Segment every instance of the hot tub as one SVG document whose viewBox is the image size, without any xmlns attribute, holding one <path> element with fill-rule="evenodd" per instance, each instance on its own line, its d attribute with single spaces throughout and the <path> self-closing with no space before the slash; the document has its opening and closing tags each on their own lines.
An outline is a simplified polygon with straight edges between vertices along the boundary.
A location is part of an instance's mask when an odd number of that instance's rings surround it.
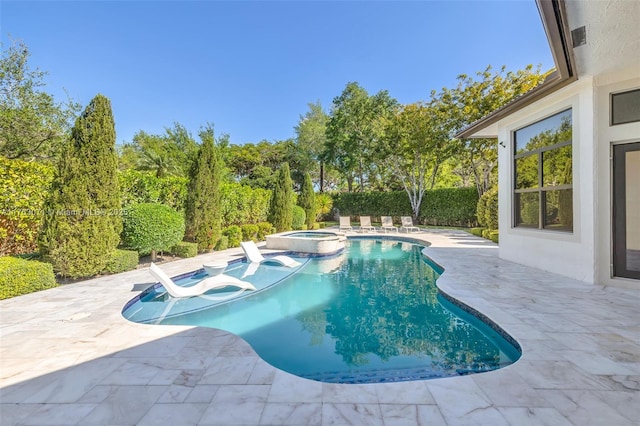
<svg viewBox="0 0 640 426">
<path fill-rule="evenodd" d="M 336 253 L 344 249 L 346 238 L 344 235 L 340 235 L 336 233 L 324 231 L 295 231 L 269 235 L 266 238 L 266 249 L 284 250 L 301 253 L 318 254 L 324 254 L 324 255 Z"/>
</svg>

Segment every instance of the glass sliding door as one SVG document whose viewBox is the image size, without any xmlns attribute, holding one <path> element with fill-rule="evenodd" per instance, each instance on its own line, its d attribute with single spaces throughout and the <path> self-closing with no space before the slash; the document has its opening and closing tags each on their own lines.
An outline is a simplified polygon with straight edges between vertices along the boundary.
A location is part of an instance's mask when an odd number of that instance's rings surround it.
<svg viewBox="0 0 640 426">
<path fill-rule="evenodd" d="M 640 280 L 640 142 L 628 144 L 614 145 L 613 150 L 613 276 L 622 277 Z"/>
</svg>

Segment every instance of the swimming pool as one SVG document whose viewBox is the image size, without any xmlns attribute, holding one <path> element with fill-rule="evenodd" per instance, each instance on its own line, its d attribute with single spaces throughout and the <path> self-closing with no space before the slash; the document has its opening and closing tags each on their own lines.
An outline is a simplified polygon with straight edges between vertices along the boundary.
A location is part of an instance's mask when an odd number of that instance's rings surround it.
<svg viewBox="0 0 640 426">
<path fill-rule="evenodd" d="M 337 256 L 311 258 L 295 272 L 271 266 L 244 279 L 264 290 L 251 293 L 246 292 L 238 299 L 213 305 L 199 297 L 183 300 L 162 297 L 162 291 L 155 290 L 128 305 L 122 314 L 132 321 L 163 324 L 196 325 L 223 329 L 243 337 L 265 361 L 287 372 L 318 381 L 340 383 L 370 383 L 425 379 L 470 374 L 498 369 L 514 362 L 520 357 L 520 351 L 505 333 L 481 321 L 440 294 L 435 284 L 438 274 L 421 252 L 422 246 L 404 241 L 380 239 L 349 239 L 345 250 Z M 239 264 L 234 272 L 241 275 L 245 264 Z M 268 276 L 271 283 L 253 282 L 251 278 L 263 280 Z"/>
<path fill-rule="evenodd" d="M 333 232 L 321 231 L 294 231 L 268 235 L 266 239 L 266 249 L 286 250 L 300 253 L 317 254 L 324 255 L 335 254 L 344 249 L 346 238 L 344 235 L 339 235 Z"/>
<path fill-rule="evenodd" d="M 330 237 L 337 237 L 337 234 L 332 232 L 314 231 L 300 231 L 284 234 L 289 237 L 308 238 L 314 239 Z"/>
</svg>

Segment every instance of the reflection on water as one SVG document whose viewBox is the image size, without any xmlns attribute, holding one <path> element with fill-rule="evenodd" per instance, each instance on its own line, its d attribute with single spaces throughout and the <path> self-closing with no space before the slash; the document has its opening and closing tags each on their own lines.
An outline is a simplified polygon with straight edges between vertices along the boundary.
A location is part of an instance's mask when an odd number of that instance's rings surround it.
<svg viewBox="0 0 640 426">
<path fill-rule="evenodd" d="M 440 377 L 492 370 L 513 363 L 519 356 L 518 351 L 485 324 L 455 307 L 439 296 L 435 284 L 437 274 L 425 261 L 418 245 L 388 240 L 363 240 L 350 240 L 347 249 L 342 255 L 327 259 L 314 259 L 298 272 L 271 289 L 224 305 L 165 319 L 162 323 L 200 325 L 225 329 L 244 337 L 264 360 L 281 369 L 300 376 L 323 381 L 347 383 L 393 381 Z"/>
</svg>

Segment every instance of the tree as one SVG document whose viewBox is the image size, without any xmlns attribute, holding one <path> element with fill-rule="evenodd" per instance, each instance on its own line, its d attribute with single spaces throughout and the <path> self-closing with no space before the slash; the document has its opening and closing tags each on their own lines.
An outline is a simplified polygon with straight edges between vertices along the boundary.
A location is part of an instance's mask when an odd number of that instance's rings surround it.
<svg viewBox="0 0 640 426">
<path fill-rule="evenodd" d="M 431 92 L 431 102 L 438 104 L 443 113 L 443 117 L 448 117 L 451 122 L 450 128 L 458 131 L 535 87 L 543 81 L 549 73 L 540 73 L 540 67 L 534 70 L 532 65 L 528 65 L 525 69 L 516 72 L 506 71 L 504 66 L 497 72 L 493 72 L 490 65 L 484 71 L 476 73 L 478 80 L 463 74 L 458 76 L 458 86 L 454 89 L 443 88 L 441 93 Z M 457 155 L 459 166 L 457 172 L 464 181 L 473 180 L 480 196 L 496 182 L 495 169 L 497 162 L 497 139 L 471 139 L 459 141 L 452 141 L 458 144 Z"/>
<path fill-rule="evenodd" d="M 88 105 L 73 127 L 71 137 L 60 158 L 50 194 L 45 205 L 45 217 L 39 243 L 41 255 L 51 260 L 55 271 L 64 277 L 86 277 L 102 272 L 119 243 L 122 224 L 120 213 L 120 194 L 117 175 L 117 156 L 115 150 L 115 126 L 109 99 L 99 94 Z"/>
<path fill-rule="evenodd" d="M 318 184 L 320 192 L 324 192 L 324 162 L 322 158 L 322 153 L 325 147 L 326 141 L 326 132 L 328 117 L 324 111 L 319 101 L 316 103 L 308 103 L 309 111 L 303 116 L 301 116 L 298 124 L 295 128 L 296 134 L 296 144 L 299 150 L 306 158 L 306 162 L 311 164 L 315 163 L 319 165 L 319 170 L 314 167 L 308 166 L 309 172 L 317 173 L 318 179 Z"/>
<path fill-rule="evenodd" d="M 289 163 L 284 162 L 279 170 L 276 179 L 276 185 L 273 191 L 270 207 L 269 218 L 269 222 L 276 228 L 276 232 L 282 232 L 291 230 L 293 218 L 293 196 L 292 181 L 290 175 Z"/>
<path fill-rule="evenodd" d="M 125 247 L 136 250 L 141 255 L 151 255 L 151 261 L 155 263 L 157 252 L 171 249 L 183 239 L 185 231 L 185 223 L 184 216 L 167 205 L 152 203 L 142 203 L 129 206 L 123 225 L 122 239 Z"/>
<path fill-rule="evenodd" d="M 124 170 L 131 168 L 146 171 L 153 171 L 158 178 L 169 176 L 187 177 L 198 153 L 198 145 L 186 128 L 178 123 L 174 123 L 174 128 L 165 128 L 165 134 L 157 135 L 149 134 L 141 130 L 135 134 L 131 143 L 125 144 L 119 148 L 120 168 Z"/>
<path fill-rule="evenodd" d="M 440 165 L 451 155 L 453 146 L 450 142 L 450 132 L 446 125 L 447 121 L 440 116 L 438 109 L 433 106 L 418 103 L 404 106 L 392 119 L 387 120 L 386 145 L 383 150 L 384 164 L 394 172 L 395 176 L 399 178 L 410 199 L 414 219 L 418 218 L 423 197 L 426 189 L 431 189 L 435 186 L 436 178 Z"/>
<path fill-rule="evenodd" d="M 257 144 L 231 145 L 225 150 L 225 155 L 229 165 L 231 177 L 241 183 L 252 187 L 272 190 L 276 184 L 276 172 L 282 163 L 287 162 L 290 167 L 291 176 L 295 181 L 296 187 L 301 188 L 305 172 L 308 171 L 309 163 L 306 156 L 297 146 L 292 138 L 271 143 L 263 140 Z"/>
<path fill-rule="evenodd" d="M 176 146 L 172 145 L 170 140 L 165 137 L 158 135 L 150 135 L 143 131 L 134 134 L 134 146 L 137 146 L 139 155 L 137 165 L 137 169 L 144 170 L 153 171 L 158 178 L 162 178 L 170 175 L 180 175 L 182 170 L 179 163 L 176 158 L 176 155 L 179 151 Z"/>
<path fill-rule="evenodd" d="M 47 74 L 37 69 L 31 70 L 28 64 L 30 53 L 24 42 L 14 42 L 8 49 L 2 49 L 3 53 L 0 59 L 0 154 L 10 159 L 21 159 L 27 161 L 52 159 L 58 155 L 68 135 L 76 114 L 80 111 L 80 105 L 68 99 L 65 103 L 56 102 L 53 96 L 41 90 L 44 85 L 43 79 Z"/>
<path fill-rule="evenodd" d="M 381 91 L 370 97 L 366 90 L 354 82 L 349 82 L 340 96 L 334 98 L 332 107 L 327 124 L 326 143 L 322 158 L 326 161 L 331 162 L 343 175 L 347 182 L 349 192 L 353 191 L 354 179 L 358 179 L 360 192 L 365 189 L 365 175 L 370 177 L 377 172 L 369 167 L 376 164 L 376 158 L 377 146 L 380 142 L 384 131 L 382 118 L 391 116 L 397 105 L 397 101 L 390 97 L 387 91 Z"/>
<path fill-rule="evenodd" d="M 213 127 L 209 125 L 200 132 L 202 143 L 195 162 L 191 170 L 186 206 L 186 240 L 197 243 L 199 250 L 212 250 L 221 236 L 222 215 L 220 186 L 225 172 L 224 165 L 219 147 L 215 143 Z"/>
<path fill-rule="evenodd" d="M 305 173 L 304 182 L 302 186 L 302 191 L 298 199 L 299 206 L 303 208 L 305 212 L 306 216 L 306 221 L 307 229 L 312 229 L 316 214 L 316 199 L 312 181 L 309 173 Z"/>
<path fill-rule="evenodd" d="M 182 124 L 175 122 L 173 128 L 165 128 L 166 138 L 177 148 L 173 152 L 180 167 L 182 176 L 187 176 L 191 169 L 193 163 L 196 159 L 198 152 L 199 146 L 189 131 Z M 221 135 L 217 144 L 221 146 L 226 142 L 227 135 Z M 205 127 L 212 127 L 214 126 L 206 123 Z"/>
</svg>

